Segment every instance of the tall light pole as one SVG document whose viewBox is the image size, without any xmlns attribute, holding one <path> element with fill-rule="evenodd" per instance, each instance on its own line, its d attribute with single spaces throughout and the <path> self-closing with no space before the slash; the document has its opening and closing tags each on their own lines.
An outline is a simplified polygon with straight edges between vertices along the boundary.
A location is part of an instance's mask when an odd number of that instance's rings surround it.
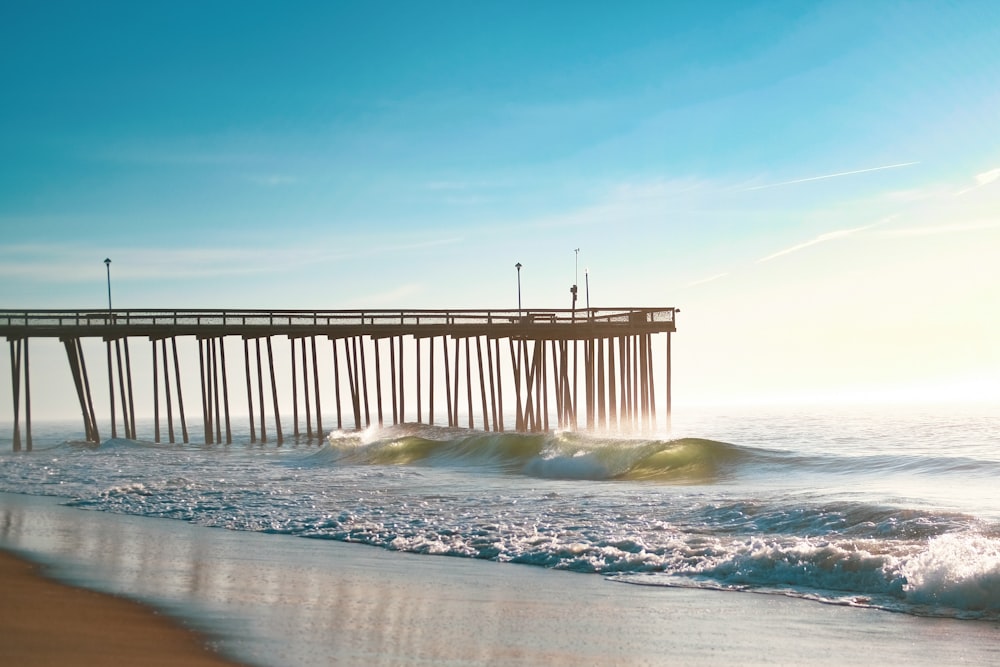
<svg viewBox="0 0 1000 667">
<path fill-rule="evenodd" d="M 571 287 L 570 290 L 572 298 L 571 305 L 574 321 L 575 319 L 575 311 L 578 293 L 578 264 L 579 248 L 574 249 L 575 255 L 575 274 L 574 283 Z"/>
<path fill-rule="evenodd" d="M 585 287 L 586 303 L 586 307 L 588 311 L 588 317 L 589 315 L 590 306 L 589 303 L 589 268 L 585 268 Z"/>
<path fill-rule="evenodd" d="M 519 261 L 515 266 L 517 273 L 518 299 L 518 310 L 519 318 L 520 320 L 522 307 L 521 304 L 521 283 L 520 274 L 522 265 Z"/>
<path fill-rule="evenodd" d="M 104 261 L 107 271 L 108 300 L 108 306 L 109 314 L 112 310 L 111 284 L 110 279 L 110 267 L 111 261 L 108 257 Z"/>
</svg>

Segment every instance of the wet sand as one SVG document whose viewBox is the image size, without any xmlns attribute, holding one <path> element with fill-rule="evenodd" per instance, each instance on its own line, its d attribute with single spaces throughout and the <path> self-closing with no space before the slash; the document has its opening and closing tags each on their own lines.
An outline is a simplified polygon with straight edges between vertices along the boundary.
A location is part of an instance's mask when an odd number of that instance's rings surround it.
<svg viewBox="0 0 1000 667">
<path fill-rule="evenodd" d="M 508 665 L 901 664 L 914 665 L 1000 663 L 1000 627 L 993 623 L 921 618 L 866 609 L 855 609 L 772 595 L 645 587 L 612 582 L 598 576 L 554 571 L 529 566 L 397 553 L 360 545 L 204 528 L 173 520 L 132 517 L 60 507 L 54 499 L 0 494 L 0 545 L 46 563 L 61 580 L 142 600 L 188 621 L 225 654 L 248 664 L 288 667 L 332 664 L 397 665 Z M 54 645 L 75 641 L 48 622 L 44 631 Z"/>
<path fill-rule="evenodd" d="M 0 608 L 0 664 L 28 667 L 45 665 L 104 666 L 112 664 L 162 666 L 188 665 L 192 667 L 233 667 L 236 663 L 223 658 L 207 648 L 201 637 L 147 607 L 129 600 L 57 583 L 43 577 L 38 566 L 20 559 L 9 553 L 0 551 L 0 586 L 3 592 Z"/>
</svg>

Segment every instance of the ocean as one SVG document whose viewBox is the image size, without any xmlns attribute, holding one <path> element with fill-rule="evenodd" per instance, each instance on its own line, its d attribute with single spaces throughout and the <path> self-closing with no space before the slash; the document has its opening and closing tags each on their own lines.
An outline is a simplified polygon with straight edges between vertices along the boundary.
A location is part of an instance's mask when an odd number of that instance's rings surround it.
<svg viewBox="0 0 1000 667">
<path fill-rule="evenodd" d="M 839 606 L 951 619 L 1000 621 L 1000 410 L 992 405 L 920 406 L 685 408 L 676 410 L 671 432 L 652 436 L 566 432 L 543 434 L 487 433 L 416 424 L 253 445 L 244 433 L 232 445 L 172 445 L 114 438 L 95 446 L 81 441 L 78 423 L 35 424 L 33 452 L 11 453 L 9 427 L 0 441 L 0 492 L 57 497 L 59 503 L 76 510 L 170 520 L 226 530 L 289 536 L 316 544 L 346 542 L 433 559 L 477 559 L 574 572 L 623 586 L 710 589 L 737 596 L 753 593 L 797 598 Z"/>
</svg>

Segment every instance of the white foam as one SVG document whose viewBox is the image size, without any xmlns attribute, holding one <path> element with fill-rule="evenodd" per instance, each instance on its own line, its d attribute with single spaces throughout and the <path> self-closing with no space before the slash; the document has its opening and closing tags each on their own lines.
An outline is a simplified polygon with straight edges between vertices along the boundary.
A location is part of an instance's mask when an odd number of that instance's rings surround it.
<svg viewBox="0 0 1000 667">
<path fill-rule="evenodd" d="M 904 588 L 908 601 L 917 604 L 973 611 L 1000 611 L 1000 540 L 973 533 L 943 535 L 929 540 L 926 549 L 906 562 L 901 569 L 907 582 Z"/>
</svg>

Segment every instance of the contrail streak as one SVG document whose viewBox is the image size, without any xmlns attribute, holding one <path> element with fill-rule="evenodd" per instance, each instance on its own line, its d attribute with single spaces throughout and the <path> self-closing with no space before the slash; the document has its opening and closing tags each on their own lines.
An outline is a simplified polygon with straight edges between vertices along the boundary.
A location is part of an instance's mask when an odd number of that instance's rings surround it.
<svg viewBox="0 0 1000 667">
<path fill-rule="evenodd" d="M 742 191 L 752 191 L 783 186 L 788 185 L 852 175 L 864 173 L 897 168 L 915 165 L 921 163 L 918 161 L 908 162 L 876 167 L 811 177 L 804 178 L 746 188 Z"/>
</svg>

